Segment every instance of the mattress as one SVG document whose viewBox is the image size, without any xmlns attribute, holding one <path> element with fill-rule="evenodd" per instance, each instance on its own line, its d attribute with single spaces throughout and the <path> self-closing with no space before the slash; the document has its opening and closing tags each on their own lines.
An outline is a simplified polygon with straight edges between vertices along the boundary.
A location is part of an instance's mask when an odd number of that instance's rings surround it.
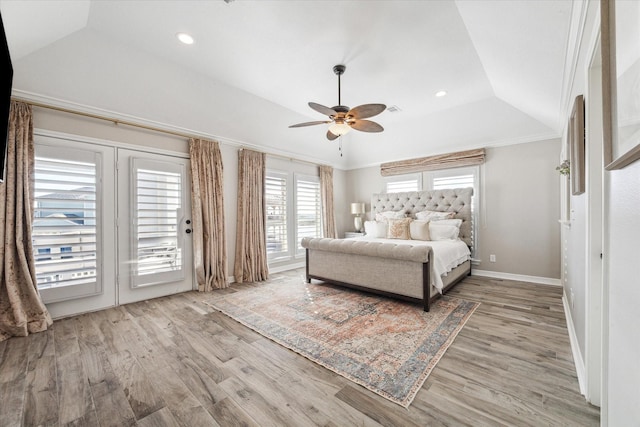
<svg viewBox="0 0 640 427">
<path fill-rule="evenodd" d="M 401 245 L 422 246 L 431 246 L 433 253 L 433 267 L 434 276 L 431 283 L 439 292 L 442 292 L 443 284 L 442 277 L 447 275 L 451 270 L 470 259 L 470 250 L 466 243 L 461 240 L 449 240 L 431 241 L 409 240 L 378 238 L 365 236 L 346 239 L 349 240 L 364 240 L 373 242 L 390 243 Z"/>
</svg>

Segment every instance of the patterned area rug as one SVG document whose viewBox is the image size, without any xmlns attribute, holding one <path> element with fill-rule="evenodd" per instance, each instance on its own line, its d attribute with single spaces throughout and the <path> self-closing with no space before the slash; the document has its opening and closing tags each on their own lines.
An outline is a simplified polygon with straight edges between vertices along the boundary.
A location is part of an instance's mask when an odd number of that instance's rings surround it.
<svg viewBox="0 0 640 427">
<path fill-rule="evenodd" d="M 408 407 L 430 373 L 479 304 L 444 296 L 435 302 L 427 314 L 421 306 L 324 284 L 306 284 L 301 277 L 287 280 L 274 280 L 232 293 L 210 295 L 204 302 L 264 336 L 288 348 L 403 407 Z"/>
</svg>

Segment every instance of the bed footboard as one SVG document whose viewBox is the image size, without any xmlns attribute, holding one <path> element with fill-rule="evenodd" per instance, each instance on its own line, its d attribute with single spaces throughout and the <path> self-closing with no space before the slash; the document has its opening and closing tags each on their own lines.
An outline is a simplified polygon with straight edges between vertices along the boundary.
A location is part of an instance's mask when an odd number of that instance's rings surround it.
<svg viewBox="0 0 640 427">
<path fill-rule="evenodd" d="M 414 247 L 389 243 L 344 240 L 340 239 L 320 239 L 304 238 L 301 245 L 306 249 L 306 280 L 316 279 L 340 285 L 416 302 L 422 302 L 425 311 L 429 311 L 429 306 L 432 296 L 430 281 L 432 254 L 431 248 L 426 246 Z"/>
</svg>

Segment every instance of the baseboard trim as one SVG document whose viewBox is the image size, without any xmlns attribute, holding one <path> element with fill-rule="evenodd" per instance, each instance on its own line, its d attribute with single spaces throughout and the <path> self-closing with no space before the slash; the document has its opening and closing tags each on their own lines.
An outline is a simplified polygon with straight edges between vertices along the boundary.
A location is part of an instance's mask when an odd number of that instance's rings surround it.
<svg viewBox="0 0 640 427">
<path fill-rule="evenodd" d="M 561 282 L 560 279 L 551 278 L 536 276 L 523 275 L 508 273 L 491 271 L 483 270 L 472 269 L 471 274 L 473 276 L 477 276 L 509 280 L 528 282 L 552 286 L 561 286 Z"/>
<path fill-rule="evenodd" d="M 298 268 L 305 267 L 305 263 L 304 261 L 296 263 L 272 267 L 269 267 L 269 273 L 278 273 Z"/>
<path fill-rule="evenodd" d="M 305 262 L 304 261 L 302 262 L 298 262 L 298 263 L 282 265 L 273 267 L 269 267 L 268 271 L 270 274 L 274 273 L 278 273 L 303 267 L 305 266 Z M 228 280 L 227 278 L 228 283 L 235 283 L 235 277 L 233 276 L 228 276 Z"/>
<path fill-rule="evenodd" d="M 572 353 L 580 390 L 581 394 L 586 396 L 586 369 L 583 357 L 582 356 L 578 342 L 577 335 L 574 326 L 567 296 L 564 291 L 562 299 L 565 315 Z"/>
</svg>

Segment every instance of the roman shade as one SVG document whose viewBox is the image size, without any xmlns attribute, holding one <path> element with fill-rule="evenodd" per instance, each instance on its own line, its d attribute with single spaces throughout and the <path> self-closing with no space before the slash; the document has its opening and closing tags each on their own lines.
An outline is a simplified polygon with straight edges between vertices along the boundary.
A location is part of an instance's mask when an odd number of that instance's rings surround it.
<svg viewBox="0 0 640 427">
<path fill-rule="evenodd" d="M 382 176 L 392 176 L 427 171 L 453 168 L 470 166 L 483 164 L 485 160 L 485 151 L 483 147 L 482 149 L 477 149 L 457 152 L 412 159 L 385 163 L 381 164 L 380 168 Z"/>
</svg>

